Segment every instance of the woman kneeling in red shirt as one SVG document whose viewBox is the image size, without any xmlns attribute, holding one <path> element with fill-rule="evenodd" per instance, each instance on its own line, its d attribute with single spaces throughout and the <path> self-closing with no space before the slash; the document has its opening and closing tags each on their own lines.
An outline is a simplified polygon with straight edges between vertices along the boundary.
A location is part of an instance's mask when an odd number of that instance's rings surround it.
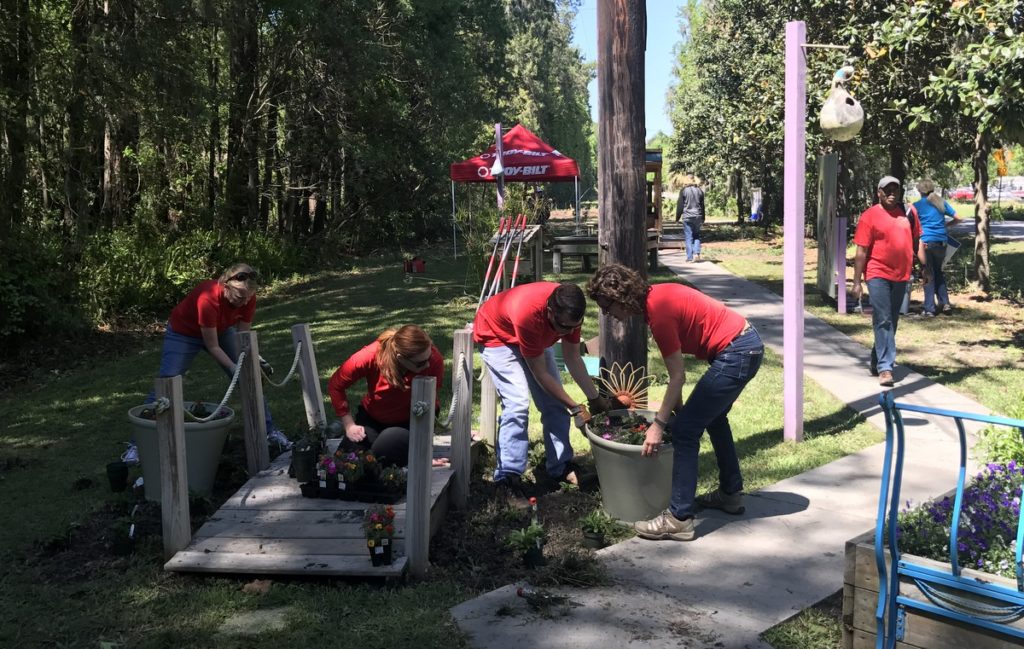
<svg viewBox="0 0 1024 649">
<path fill-rule="evenodd" d="M 345 431 L 342 448 L 369 448 L 380 461 L 400 466 L 407 466 L 409 437 L 412 380 L 418 376 L 434 376 L 438 396 L 443 385 L 444 365 L 443 357 L 430 338 L 418 325 L 405 325 L 398 329 L 390 329 L 380 334 L 377 339 L 348 358 L 331 377 L 328 386 L 329 395 L 336 413 L 341 420 Z M 353 418 L 346 390 L 360 379 L 365 379 L 368 390 Z M 435 395 L 435 414 L 440 406 Z"/>
</svg>

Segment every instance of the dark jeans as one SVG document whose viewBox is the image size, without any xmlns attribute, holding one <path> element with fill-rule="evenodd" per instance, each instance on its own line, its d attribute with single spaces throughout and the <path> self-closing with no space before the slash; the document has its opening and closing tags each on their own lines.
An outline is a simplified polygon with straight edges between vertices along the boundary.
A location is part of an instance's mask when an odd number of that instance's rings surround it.
<svg viewBox="0 0 1024 649">
<path fill-rule="evenodd" d="M 939 307 L 950 304 L 946 280 L 943 270 L 946 252 L 946 242 L 926 242 L 926 266 L 932 276 L 931 280 L 924 288 L 924 296 L 923 311 L 934 314 L 937 306 L 935 299 L 937 295 Z"/>
<path fill-rule="evenodd" d="M 408 460 L 409 437 L 410 433 L 408 423 L 394 425 L 382 424 L 371 417 L 360 406 L 354 418 L 356 424 L 364 427 L 366 438 L 360 442 L 352 442 L 346 437 L 342 438 L 341 448 L 347 451 L 358 450 L 370 450 L 382 466 L 395 465 L 401 467 L 407 466 Z"/>
<path fill-rule="evenodd" d="M 763 344 L 756 330 L 752 329 L 738 336 L 714 359 L 671 424 L 672 442 L 674 448 L 672 490 L 669 509 L 679 519 L 693 517 L 698 473 L 698 461 L 701 438 L 706 428 L 714 450 L 719 470 L 719 486 L 724 493 L 734 493 L 743 490 L 743 482 L 728 416 L 733 404 L 749 381 L 754 377 L 760 368 L 764 352 Z"/>
<path fill-rule="evenodd" d="M 900 309 L 907 286 L 907 282 L 896 282 L 879 278 L 867 280 L 869 300 L 873 310 L 872 319 L 874 334 L 874 344 L 871 354 L 871 364 L 879 372 L 892 370 L 895 364 L 896 350 L 895 338 L 898 322 Z"/>
</svg>

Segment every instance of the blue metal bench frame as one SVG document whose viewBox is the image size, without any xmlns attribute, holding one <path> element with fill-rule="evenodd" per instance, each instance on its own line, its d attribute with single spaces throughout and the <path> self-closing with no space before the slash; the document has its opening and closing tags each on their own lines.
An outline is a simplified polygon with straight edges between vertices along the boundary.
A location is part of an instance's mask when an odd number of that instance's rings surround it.
<svg viewBox="0 0 1024 649">
<path fill-rule="evenodd" d="M 986 629 L 1013 638 L 1024 639 L 1024 630 L 1008 625 L 1024 616 L 1024 564 L 1021 559 L 1024 548 L 1024 507 L 1018 521 L 1015 556 L 1016 590 L 962 575 L 958 560 L 958 536 L 966 474 L 967 445 L 964 420 L 1017 428 L 1024 437 L 1024 420 L 972 414 L 895 402 L 893 392 L 882 393 L 879 400 L 886 418 L 886 443 L 874 542 L 879 581 L 879 596 L 876 611 L 877 649 L 893 649 L 897 641 L 903 639 L 906 609 L 913 609 Z M 897 543 L 898 512 L 905 450 L 905 435 L 901 411 L 953 418 L 956 425 L 960 443 L 959 468 L 949 542 L 949 568 L 941 570 L 917 564 L 902 558 Z M 900 594 L 900 576 L 912 579 L 928 602 L 914 599 Z M 887 529 L 892 570 L 886 568 L 883 538 Z M 961 598 L 957 591 L 984 597 L 987 601 Z"/>
</svg>

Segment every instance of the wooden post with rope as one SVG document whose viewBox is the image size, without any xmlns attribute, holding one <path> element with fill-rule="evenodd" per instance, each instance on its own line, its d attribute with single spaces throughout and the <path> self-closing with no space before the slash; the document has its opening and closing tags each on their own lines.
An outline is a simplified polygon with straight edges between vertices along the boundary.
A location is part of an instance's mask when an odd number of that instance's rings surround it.
<svg viewBox="0 0 1024 649">
<path fill-rule="evenodd" d="M 497 410 L 497 393 L 494 384 L 486 365 L 484 363 L 481 384 L 481 400 L 479 429 L 481 437 L 492 447 L 496 446 Z"/>
<path fill-rule="evenodd" d="M 238 332 L 240 354 L 244 353 L 239 380 L 241 395 L 244 429 L 244 438 L 247 466 L 247 470 L 250 476 L 255 475 L 270 465 L 265 416 L 265 409 L 259 360 L 259 350 L 256 332 L 250 331 Z"/>
<path fill-rule="evenodd" d="M 326 427 L 327 422 L 325 413 L 323 395 L 316 363 L 310 330 L 308 324 L 299 324 L 292 327 L 292 337 L 295 345 L 301 345 L 299 356 L 299 369 L 302 388 L 302 393 L 308 424 L 311 429 Z"/>
<path fill-rule="evenodd" d="M 419 376 L 413 379 L 412 385 L 410 421 L 409 452 L 406 505 L 405 538 L 409 569 L 413 577 L 420 578 L 425 577 L 429 564 L 430 519 L 431 515 L 430 495 L 432 474 L 433 427 L 435 415 L 436 381 L 434 377 Z"/>
<path fill-rule="evenodd" d="M 457 509 L 465 509 L 468 500 L 471 468 L 471 434 L 473 394 L 473 351 L 472 332 L 467 328 L 454 331 L 453 344 L 452 398 L 456 405 L 453 415 L 451 430 L 451 462 L 454 473 L 454 480 L 452 486 L 452 502 Z"/>
<path fill-rule="evenodd" d="M 171 406 L 164 410 L 158 410 L 155 421 L 157 441 L 161 471 L 161 515 L 164 558 L 169 560 L 178 552 L 186 548 L 191 540 L 190 513 L 188 496 L 187 469 L 184 424 L 184 411 L 181 375 L 167 378 L 158 378 L 155 382 L 155 395 L 159 404 L 165 398 Z"/>
</svg>

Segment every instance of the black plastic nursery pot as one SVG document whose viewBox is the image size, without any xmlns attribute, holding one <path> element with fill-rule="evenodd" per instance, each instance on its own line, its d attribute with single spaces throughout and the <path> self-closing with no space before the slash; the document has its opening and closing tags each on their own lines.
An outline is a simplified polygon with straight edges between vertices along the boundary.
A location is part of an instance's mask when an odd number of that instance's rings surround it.
<svg viewBox="0 0 1024 649">
<path fill-rule="evenodd" d="M 605 547 L 607 543 L 604 535 L 598 532 L 583 531 L 583 538 L 582 543 L 583 547 L 596 550 Z"/>
</svg>

